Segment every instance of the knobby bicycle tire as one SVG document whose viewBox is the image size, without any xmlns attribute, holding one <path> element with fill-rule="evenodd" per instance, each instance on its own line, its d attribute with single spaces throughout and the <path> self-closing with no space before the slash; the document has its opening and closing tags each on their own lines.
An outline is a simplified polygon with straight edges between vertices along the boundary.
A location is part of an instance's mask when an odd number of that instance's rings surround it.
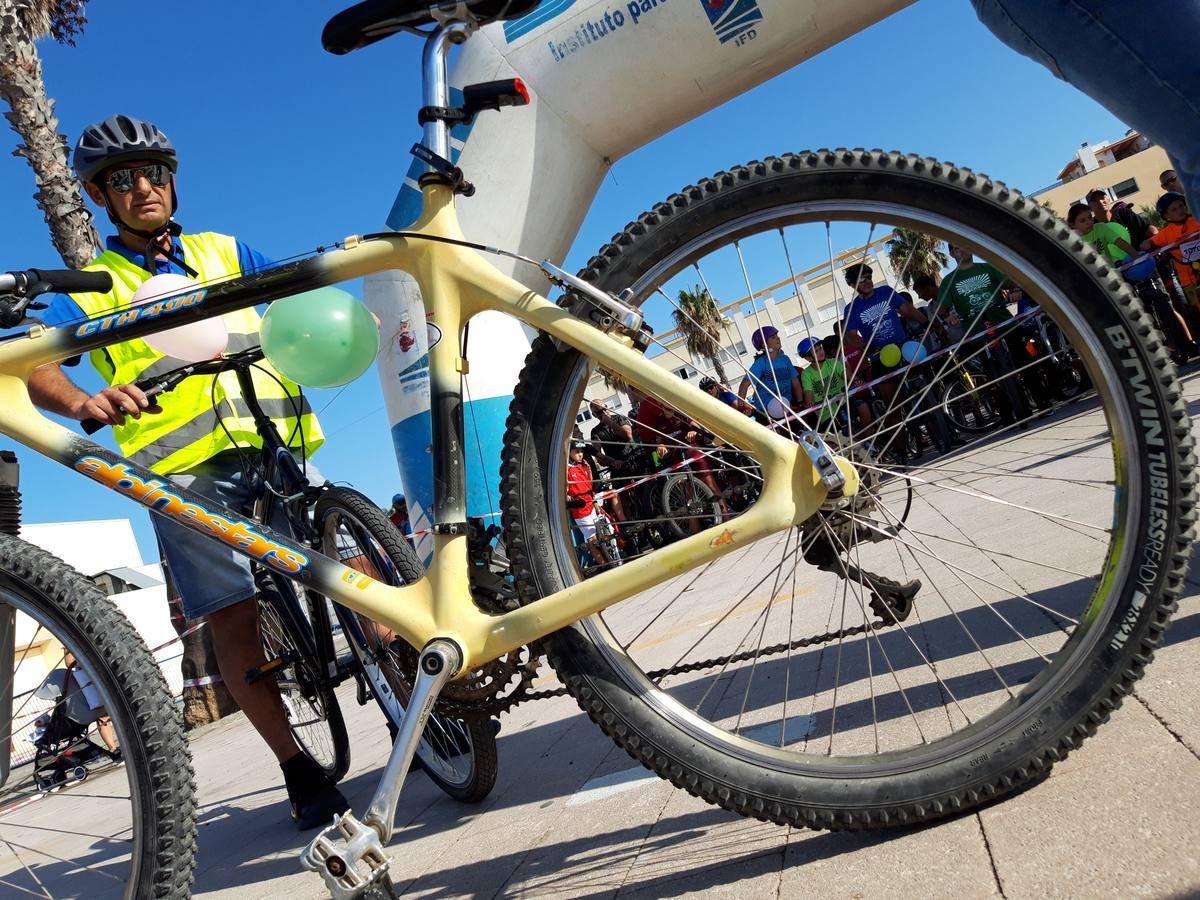
<svg viewBox="0 0 1200 900">
<path fill-rule="evenodd" d="M 350 763 L 350 744 L 345 722 L 334 687 L 316 659 L 313 628 L 300 606 L 301 600 L 292 583 L 282 577 L 271 574 L 274 590 L 261 591 L 258 598 L 260 631 L 266 661 L 285 660 L 284 664 L 266 676 L 275 679 L 289 726 L 300 750 L 334 783 L 344 778 Z M 317 602 L 325 602 L 323 597 L 316 595 Z"/>
<path fill-rule="evenodd" d="M 999 417 L 995 410 L 990 408 L 985 414 L 984 407 L 989 404 L 984 395 L 987 388 L 986 383 L 973 388 L 958 380 L 945 384 L 940 400 L 940 404 L 945 414 L 955 428 L 973 434 L 982 434 L 993 428 Z"/>
<path fill-rule="evenodd" d="M 10 536 L 0 536 L 0 603 L 10 604 L 44 628 L 79 660 L 99 692 L 119 738 L 132 805 L 132 832 L 113 836 L 112 845 L 131 846 L 128 876 L 114 862 L 97 883 L 88 887 L 84 879 L 102 841 L 91 835 L 76 866 L 42 865 L 46 859 L 59 860 L 64 851 L 60 842 L 47 858 L 38 853 L 39 839 L 56 832 L 38 827 L 25 835 L 13 818 L 17 804 L 7 803 L 0 829 L 7 845 L 21 844 L 34 852 L 24 854 L 37 867 L 37 882 L 30 891 L 83 895 L 112 889 L 114 877 L 124 881 L 126 897 L 188 897 L 196 854 L 195 797 L 190 755 L 181 720 L 159 666 L 132 625 L 92 581 L 42 549 Z M 69 788 L 52 798 L 74 805 L 72 812 L 57 822 L 83 820 L 91 803 L 114 801 L 111 778 L 122 775 L 121 769 L 103 774 L 101 786 L 74 798 Z M 12 873 L 5 873 L 6 884 L 20 884 Z M 49 807 L 50 798 L 33 807 L 34 811 Z M 10 773 L 10 790 L 18 771 Z M 27 653 L 16 657 L 19 666 Z"/>
<path fill-rule="evenodd" d="M 418 556 L 381 509 L 356 490 L 334 486 L 323 491 L 315 507 L 315 521 L 324 552 L 355 568 L 359 565 L 377 580 L 398 585 L 416 582 L 424 573 Z M 457 719 L 440 713 L 436 705 L 414 757 L 434 782 L 448 795 L 461 802 L 474 803 L 483 800 L 494 787 L 498 769 L 496 739 L 491 719 Z M 372 620 L 339 605 L 336 610 L 349 644 L 380 708 L 395 735 L 401 726 L 412 687 L 412 675 L 408 661 L 416 655 L 379 645 Z"/>
<path fill-rule="evenodd" d="M 600 614 L 554 634 L 546 642 L 548 658 L 566 687 L 592 719 L 636 760 L 682 789 L 741 814 L 775 822 L 834 829 L 866 829 L 933 819 L 968 809 L 1033 782 L 1108 719 L 1149 663 L 1174 608 L 1186 569 L 1194 522 L 1194 464 L 1190 423 L 1162 338 L 1117 274 L 1057 218 L 1003 185 L 949 164 L 883 151 L 840 150 L 775 157 L 717 174 L 672 196 L 625 228 L 586 265 L 581 277 L 615 294 L 629 287 L 636 304 L 713 243 L 769 231 L 776 222 L 819 223 L 830 207 L 865 211 L 857 222 L 876 222 L 879 207 L 893 203 L 900 224 L 929 223 L 930 233 L 973 235 L 1021 260 L 1088 348 L 1089 374 L 1106 378 L 1098 400 L 1123 444 L 1112 462 L 1125 480 L 1114 501 L 1115 550 L 1106 555 L 1091 600 L 1057 656 L 987 717 L 923 748 L 827 760 L 797 756 L 795 761 L 770 747 L 720 733 L 692 716 L 692 707 L 659 689 Z M 580 353 L 558 347 L 544 335 L 534 342 L 513 399 L 503 453 L 502 497 L 506 542 L 523 602 L 530 603 L 579 579 L 559 540 L 562 462 L 591 368 Z"/>
</svg>

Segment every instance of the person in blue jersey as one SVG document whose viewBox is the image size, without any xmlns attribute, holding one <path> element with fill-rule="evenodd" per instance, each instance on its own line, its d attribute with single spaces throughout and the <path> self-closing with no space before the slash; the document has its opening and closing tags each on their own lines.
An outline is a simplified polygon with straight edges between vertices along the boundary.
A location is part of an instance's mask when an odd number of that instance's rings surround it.
<svg viewBox="0 0 1200 900">
<path fill-rule="evenodd" d="M 33 401 L 46 410 L 77 420 L 93 418 L 112 426 L 121 455 L 188 489 L 246 515 L 254 498 L 245 482 L 241 451 L 262 444 L 234 372 L 184 379 L 159 408 L 136 386 L 137 382 L 185 364 L 135 338 L 90 353 L 90 362 L 108 385 L 93 394 L 76 385 L 57 363 L 34 370 L 28 383 Z M 175 178 L 179 163 L 174 145 L 156 125 L 138 118 L 116 114 L 85 129 L 75 148 L 74 165 L 90 199 L 106 212 L 116 231 L 88 269 L 109 271 L 114 281 L 110 292 L 55 296 L 42 319 L 49 325 L 60 325 L 130 307 L 138 287 L 155 275 L 173 273 L 204 283 L 250 273 L 269 264 L 268 259 L 233 237 L 212 233 L 184 233 L 173 218 L 178 206 Z M 349 805 L 320 768 L 302 752 L 293 735 L 274 678 L 247 683 L 246 674 L 264 664 L 258 619 L 257 590 L 248 560 L 224 542 L 210 539 L 170 518 L 150 516 L 189 620 L 206 619 L 222 677 L 232 695 L 280 762 L 294 820 L 303 829 L 325 824 Z M 253 371 L 254 387 L 262 406 L 302 463 L 324 441 L 318 423 L 297 385 L 277 374 L 265 360 Z M 258 345 L 259 317 L 252 308 L 223 315 L 231 352 Z M 319 484 L 322 480 L 310 464 L 307 473 Z"/>
<path fill-rule="evenodd" d="M 922 336 L 928 329 L 928 319 L 924 312 L 917 309 L 908 293 L 899 293 L 890 287 L 874 285 L 872 268 L 864 263 L 858 263 L 847 267 L 843 272 L 846 283 L 856 292 L 844 309 L 842 321 L 845 332 L 857 332 L 864 342 L 871 362 L 873 378 L 880 378 L 901 366 L 886 366 L 879 358 L 880 349 L 893 344 L 900 348 L 910 338 L 906 323 L 912 323 Z M 907 456 L 906 436 L 901 426 L 903 409 L 894 400 L 899 384 L 899 378 L 890 378 L 876 385 L 875 390 L 889 411 L 884 421 L 895 435 L 892 439 L 894 448 L 901 459 Z"/>
<path fill-rule="evenodd" d="M 856 292 L 846 307 L 842 317 L 845 330 L 856 330 L 868 344 L 868 353 L 877 353 L 881 348 L 890 344 L 902 345 L 909 337 L 905 322 L 910 322 L 923 332 L 928 320 L 924 313 L 916 309 L 909 294 L 898 292 L 887 286 L 876 286 L 873 281 L 873 269 L 864 263 L 848 266 L 843 273 L 847 284 Z"/>
<path fill-rule="evenodd" d="M 739 385 L 738 396 L 744 402 L 750 389 L 754 390 L 753 403 L 758 410 L 773 419 L 780 419 L 804 401 L 797 369 L 782 348 L 781 340 L 775 327 L 769 325 L 757 329 L 752 335 L 751 342 L 758 354 L 752 363 L 746 376 Z"/>
</svg>

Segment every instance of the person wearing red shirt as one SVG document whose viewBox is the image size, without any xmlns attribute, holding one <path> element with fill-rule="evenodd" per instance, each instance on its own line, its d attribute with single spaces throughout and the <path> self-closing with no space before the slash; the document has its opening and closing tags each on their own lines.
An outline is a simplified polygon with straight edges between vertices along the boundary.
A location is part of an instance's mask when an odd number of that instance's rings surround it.
<svg viewBox="0 0 1200 900">
<path fill-rule="evenodd" d="M 576 441 L 571 446 L 566 480 L 567 506 L 573 521 L 573 525 L 578 529 L 587 548 L 597 567 L 603 566 L 606 561 L 597 539 L 597 512 L 595 504 L 593 480 L 591 467 L 584 458 L 585 443 Z"/>
</svg>

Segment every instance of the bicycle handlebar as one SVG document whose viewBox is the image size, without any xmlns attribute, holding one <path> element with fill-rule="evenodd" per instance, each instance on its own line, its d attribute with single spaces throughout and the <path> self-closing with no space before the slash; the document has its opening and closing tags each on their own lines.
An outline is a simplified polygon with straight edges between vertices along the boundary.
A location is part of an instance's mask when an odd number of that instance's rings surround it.
<svg viewBox="0 0 1200 900">
<path fill-rule="evenodd" d="M 260 345 L 232 354 L 224 355 L 209 361 L 191 363 L 146 380 L 135 382 L 134 386 L 143 391 L 147 397 L 153 397 L 172 390 L 185 379 L 194 375 L 217 373 L 242 366 L 249 366 L 265 357 Z M 81 426 L 85 433 L 90 435 L 108 426 L 109 423 L 91 417 L 81 420 Z"/>
<path fill-rule="evenodd" d="M 25 313 L 36 297 L 49 292 L 73 293 L 92 292 L 106 293 L 112 289 L 112 276 L 105 271 L 51 270 L 30 269 L 0 273 L 0 328 L 14 328 L 26 322 Z M 31 308 L 38 309 L 45 308 L 35 303 Z"/>
<path fill-rule="evenodd" d="M 106 293 L 112 289 L 112 276 L 106 271 L 53 270 L 29 269 L 24 271 L 6 272 L 0 274 L 0 293 L 12 293 L 20 295 L 36 295 L 49 292 L 71 293 L 94 292 Z"/>
</svg>

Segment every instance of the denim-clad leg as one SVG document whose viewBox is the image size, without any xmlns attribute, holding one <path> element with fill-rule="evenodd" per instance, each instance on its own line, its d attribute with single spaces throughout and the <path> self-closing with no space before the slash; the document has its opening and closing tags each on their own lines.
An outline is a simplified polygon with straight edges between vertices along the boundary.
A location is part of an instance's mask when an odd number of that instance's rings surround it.
<svg viewBox="0 0 1200 900">
<path fill-rule="evenodd" d="M 1133 3 L 1110 0 L 971 0 L 981 21 L 1009 46 L 1049 68 L 1056 76 L 1072 84 L 1168 151 L 1184 186 L 1194 215 L 1200 208 L 1200 0 L 1143 0 Z"/>
<path fill-rule="evenodd" d="M 248 559 L 230 547 L 173 520 L 152 513 L 151 520 L 180 596 L 186 620 L 193 621 L 254 596 L 256 588 Z M 230 452 L 217 456 L 184 473 L 169 476 L 171 481 L 213 500 L 239 514 L 249 515 L 254 498 L 244 483 L 240 459 L 236 453 Z M 272 514 L 272 526 L 289 537 L 291 531 L 277 504 Z M 305 472 L 312 483 L 321 484 L 325 479 L 309 461 Z"/>
</svg>

